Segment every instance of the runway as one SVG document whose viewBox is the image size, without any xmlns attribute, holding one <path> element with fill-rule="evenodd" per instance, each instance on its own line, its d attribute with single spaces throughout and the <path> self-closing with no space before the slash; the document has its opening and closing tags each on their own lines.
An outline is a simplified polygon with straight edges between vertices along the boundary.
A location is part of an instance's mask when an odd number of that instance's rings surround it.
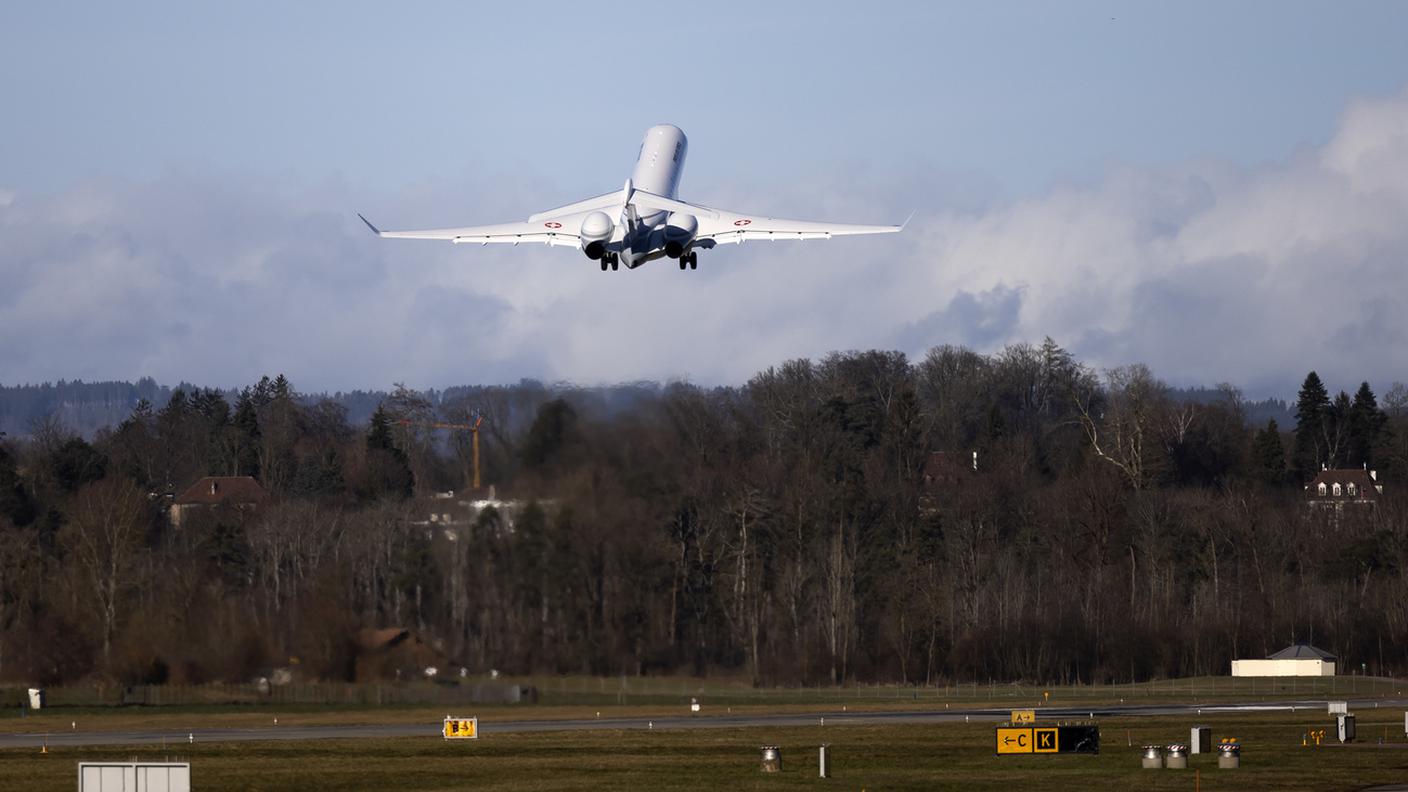
<svg viewBox="0 0 1408 792">
<path fill-rule="evenodd" d="M 726 729 L 776 727 L 906 724 L 915 725 L 961 722 L 996 723 L 1009 719 L 1011 709 L 977 708 L 922 711 L 839 711 L 796 714 L 711 714 L 654 718 L 596 718 L 584 719 L 480 721 L 480 734 L 487 739 L 498 733 L 565 731 Z M 175 747 L 182 744 L 269 741 L 309 741 L 372 738 L 440 737 L 440 722 L 417 724 L 379 724 L 171 730 L 86 731 L 0 735 L 0 748 L 74 747 L 112 745 L 159 745 Z M 1231 713 L 1327 711 L 1326 700 L 1299 700 L 1278 702 L 1238 703 L 1204 703 L 1037 708 L 1038 717 L 1043 721 L 1138 716 L 1212 716 Z M 1405 707 L 1405 700 L 1350 700 L 1350 710 Z"/>
</svg>

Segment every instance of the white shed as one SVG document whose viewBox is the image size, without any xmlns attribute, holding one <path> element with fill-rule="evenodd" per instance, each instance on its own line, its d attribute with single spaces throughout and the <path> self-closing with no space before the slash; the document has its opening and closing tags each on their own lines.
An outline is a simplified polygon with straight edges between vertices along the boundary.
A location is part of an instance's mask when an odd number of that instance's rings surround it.
<svg viewBox="0 0 1408 792">
<path fill-rule="evenodd" d="M 101 762 L 80 762 L 78 768 L 79 792 L 191 792 L 190 763 L 154 762 L 107 763 Z"/>
<path fill-rule="evenodd" d="M 1242 659 L 1232 661 L 1232 676 L 1238 677 L 1334 676 L 1336 672 L 1336 656 L 1304 643 L 1297 643 L 1271 655 L 1264 659 Z"/>
</svg>

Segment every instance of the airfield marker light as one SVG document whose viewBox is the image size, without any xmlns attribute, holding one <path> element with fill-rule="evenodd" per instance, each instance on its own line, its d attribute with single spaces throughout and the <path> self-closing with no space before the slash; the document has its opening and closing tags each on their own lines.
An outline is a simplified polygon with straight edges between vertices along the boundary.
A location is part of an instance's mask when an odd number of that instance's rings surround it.
<svg viewBox="0 0 1408 792">
<path fill-rule="evenodd" d="M 189 732 L 191 733 L 188 733 L 188 744 L 193 744 L 194 741 L 193 732 Z"/>
</svg>

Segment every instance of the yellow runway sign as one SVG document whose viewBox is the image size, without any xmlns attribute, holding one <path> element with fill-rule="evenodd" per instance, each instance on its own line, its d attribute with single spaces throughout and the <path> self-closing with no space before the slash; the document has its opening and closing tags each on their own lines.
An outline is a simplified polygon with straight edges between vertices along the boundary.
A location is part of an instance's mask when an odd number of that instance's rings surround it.
<svg viewBox="0 0 1408 792">
<path fill-rule="evenodd" d="M 1031 724 L 1035 722 L 1035 710 L 1012 710 L 1010 722 L 1013 724 Z"/>
<path fill-rule="evenodd" d="M 1099 727 L 1094 724 L 1070 724 L 1057 726 L 997 726 L 995 731 L 997 755 L 1028 754 L 1052 755 L 1057 754 L 1099 754 Z"/>
<path fill-rule="evenodd" d="M 999 727 L 996 730 L 996 746 L 998 754 L 1025 754 L 1034 753 L 1033 728 Z"/>
<path fill-rule="evenodd" d="M 444 721 L 442 734 L 445 739 L 478 739 L 477 724 L 477 717 L 463 718 L 456 718 L 447 716 Z"/>
</svg>

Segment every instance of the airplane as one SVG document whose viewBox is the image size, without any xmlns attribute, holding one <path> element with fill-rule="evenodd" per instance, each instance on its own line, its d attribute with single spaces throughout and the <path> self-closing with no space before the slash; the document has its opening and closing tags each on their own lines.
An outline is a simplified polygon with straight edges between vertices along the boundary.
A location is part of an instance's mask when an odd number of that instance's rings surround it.
<svg viewBox="0 0 1408 792">
<path fill-rule="evenodd" d="M 428 230 L 382 231 L 360 214 L 359 218 L 377 235 L 384 238 L 447 240 L 457 244 L 534 243 L 577 248 L 590 259 L 599 261 L 601 270 L 634 269 L 658 258 L 676 259 L 681 270 L 698 268 L 697 251 L 752 240 L 788 240 L 829 239 L 834 236 L 891 233 L 899 232 L 907 225 L 858 225 L 780 219 L 712 208 L 679 200 L 677 192 L 689 143 L 681 128 L 664 123 L 647 129 L 633 173 L 622 189 L 534 214 L 522 222 Z"/>
</svg>

